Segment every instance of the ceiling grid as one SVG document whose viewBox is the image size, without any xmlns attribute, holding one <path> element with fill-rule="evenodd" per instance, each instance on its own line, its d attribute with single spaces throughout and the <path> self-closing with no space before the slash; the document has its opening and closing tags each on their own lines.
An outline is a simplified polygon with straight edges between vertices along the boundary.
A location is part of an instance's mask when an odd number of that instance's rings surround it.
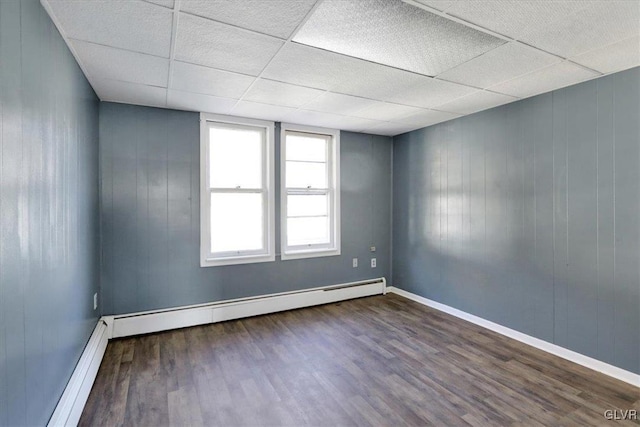
<svg viewBox="0 0 640 427">
<path fill-rule="evenodd" d="M 107 101 L 235 115 L 388 135 L 395 135 L 640 65 L 640 0 L 562 0 L 551 2 L 528 0 L 284 0 L 231 2 L 223 0 L 136 0 L 79 2 L 72 0 L 41 0 L 100 99 Z"/>
</svg>

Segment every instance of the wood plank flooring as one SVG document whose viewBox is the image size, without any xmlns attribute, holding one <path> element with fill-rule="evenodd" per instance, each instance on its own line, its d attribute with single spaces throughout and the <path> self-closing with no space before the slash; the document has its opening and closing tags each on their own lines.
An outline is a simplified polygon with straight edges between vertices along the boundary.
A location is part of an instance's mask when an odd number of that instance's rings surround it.
<svg viewBox="0 0 640 427">
<path fill-rule="evenodd" d="M 640 421 L 608 421 L 603 417 L 606 410 L 640 410 L 640 389 L 600 374 L 396 295 L 391 294 L 257 317 L 118 340 L 110 342 L 79 425 L 185 426 L 191 425 L 250 426 L 422 425 L 521 426 L 575 425 L 579 426 L 619 424 L 637 426 Z"/>
</svg>

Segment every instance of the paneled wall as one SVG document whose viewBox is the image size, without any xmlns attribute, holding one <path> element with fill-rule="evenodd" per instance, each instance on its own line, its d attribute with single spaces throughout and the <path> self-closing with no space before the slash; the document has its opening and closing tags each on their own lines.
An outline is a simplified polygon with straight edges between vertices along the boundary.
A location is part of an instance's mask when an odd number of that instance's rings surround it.
<svg viewBox="0 0 640 427">
<path fill-rule="evenodd" d="M 54 26 L 37 0 L 0 1 L 0 426 L 46 425 L 96 323 L 99 311 L 93 311 L 93 294 L 98 291 L 99 270 L 98 173 L 98 100 Z"/>
<path fill-rule="evenodd" d="M 101 102 L 100 115 L 102 230 L 102 293 L 104 314 L 118 314 L 302 289 L 390 275 L 390 259 L 391 138 L 344 132 L 341 136 L 341 186 L 342 256 L 292 260 L 243 265 L 200 268 L 199 263 L 199 114 L 193 113 Z M 369 268 L 370 246 L 376 246 L 377 269 Z M 352 268 L 352 257 L 359 257 L 359 268 Z M 279 245 L 279 223 L 276 228 L 276 249 Z M 276 169 L 276 186 L 279 187 L 279 173 Z M 276 134 L 277 156 L 279 135 L 278 129 Z"/>
<path fill-rule="evenodd" d="M 629 70 L 417 131 L 394 138 L 393 229 L 393 285 L 636 373 L 640 373 L 640 68 Z"/>
</svg>

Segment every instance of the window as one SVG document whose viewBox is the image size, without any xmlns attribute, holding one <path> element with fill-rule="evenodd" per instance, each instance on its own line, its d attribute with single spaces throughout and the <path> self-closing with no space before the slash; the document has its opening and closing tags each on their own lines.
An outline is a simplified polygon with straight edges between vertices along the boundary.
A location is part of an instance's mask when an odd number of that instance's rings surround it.
<svg viewBox="0 0 640 427">
<path fill-rule="evenodd" d="M 339 165 L 339 131 L 287 124 L 282 124 L 281 131 L 281 247 L 283 260 L 310 257 L 340 255 L 340 196 Z"/>
<path fill-rule="evenodd" d="M 202 113 L 201 121 L 201 267 L 271 261 L 275 260 L 274 223 L 274 162 L 273 157 L 274 123 L 214 115 Z"/>
</svg>

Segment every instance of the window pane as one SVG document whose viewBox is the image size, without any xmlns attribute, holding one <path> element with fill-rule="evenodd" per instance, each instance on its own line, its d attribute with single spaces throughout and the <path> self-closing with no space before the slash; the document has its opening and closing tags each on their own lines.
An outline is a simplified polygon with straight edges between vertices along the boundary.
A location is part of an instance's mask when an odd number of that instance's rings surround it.
<svg viewBox="0 0 640 427">
<path fill-rule="evenodd" d="M 211 252 L 258 250 L 263 248 L 263 201 L 262 194 L 256 193 L 211 193 Z"/>
<path fill-rule="evenodd" d="M 329 233 L 329 217 L 311 217 L 309 218 L 287 218 L 287 232 L 288 246 L 292 246 L 329 243 L 330 242 Z"/>
<path fill-rule="evenodd" d="M 232 129 L 224 127 L 210 127 L 210 156 L 209 160 L 210 172 L 210 184 L 212 188 L 262 188 L 262 145 L 264 132 L 260 129 Z"/>
<path fill-rule="evenodd" d="M 304 216 L 320 216 L 327 215 L 328 209 L 328 195 L 287 195 L 287 214 L 289 217 Z"/>
<path fill-rule="evenodd" d="M 326 163 L 313 163 L 290 161 L 286 161 L 286 186 L 289 188 L 305 188 L 309 187 L 314 188 L 327 188 L 327 178 Z"/>
<path fill-rule="evenodd" d="M 327 141 L 326 137 L 303 136 L 292 134 L 286 134 L 286 160 L 293 160 L 316 161 L 325 162 L 327 153 Z"/>
</svg>

